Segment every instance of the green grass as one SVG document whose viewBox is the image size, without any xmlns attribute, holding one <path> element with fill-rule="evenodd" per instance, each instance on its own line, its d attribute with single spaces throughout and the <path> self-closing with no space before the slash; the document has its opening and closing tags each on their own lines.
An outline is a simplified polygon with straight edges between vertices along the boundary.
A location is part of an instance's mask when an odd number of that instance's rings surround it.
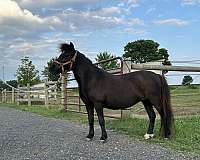
<svg viewBox="0 0 200 160">
<path fill-rule="evenodd" d="M 180 86 L 182 87 L 179 87 L 173 90 L 171 90 L 172 102 L 173 107 L 199 107 L 200 109 L 200 99 L 199 101 L 200 93 L 200 89 L 199 87 L 195 88 L 191 88 L 186 86 L 186 87 L 184 86 Z"/>
<path fill-rule="evenodd" d="M 184 118 L 180 118 L 176 119 L 175 123 L 176 129 L 176 137 L 172 139 L 168 139 L 166 140 L 160 139 L 159 134 L 160 122 L 156 120 L 155 133 L 155 138 L 148 140 L 145 141 L 145 142 L 158 144 L 165 147 L 171 148 L 182 151 L 196 153 L 196 154 L 200 154 L 200 115 L 196 116 Z M 148 122 L 146 119 L 131 118 L 128 118 L 124 119 L 113 119 L 115 120 L 107 119 L 106 122 L 106 127 L 113 130 L 124 133 L 130 136 L 139 140 L 144 141 L 143 135 L 146 133 Z M 0 107 L 5 106 L 30 112 L 38 114 L 47 117 L 62 119 L 69 120 L 69 121 L 81 124 L 86 124 L 87 122 L 87 117 L 88 116 L 77 113 L 71 112 L 65 112 L 62 110 L 57 108 L 53 108 L 53 107 L 48 109 L 43 106 L 26 106 L 24 105 L 18 106 L 15 104 L 1 104 L 0 102 Z"/>
<path fill-rule="evenodd" d="M 195 117 L 185 118 L 179 118 L 175 120 L 176 131 L 176 135 L 174 138 L 170 139 L 160 139 L 159 134 L 160 122 L 156 120 L 155 133 L 155 138 L 148 140 L 147 141 L 147 142 L 159 144 L 165 147 L 167 147 L 182 151 L 188 152 L 192 152 L 198 154 L 200 154 L 200 116 L 193 116 Z M 148 125 L 147 120 L 143 119 L 132 118 L 129 118 L 125 119 L 121 119 L 113 121 L 108 121 L 107 124 L 107 128 L 111 129 L 127 134 L 132 137 L 142 140 L 144 139 L 143 136 L 146 132 L 147 127 Z"/>
</svg>

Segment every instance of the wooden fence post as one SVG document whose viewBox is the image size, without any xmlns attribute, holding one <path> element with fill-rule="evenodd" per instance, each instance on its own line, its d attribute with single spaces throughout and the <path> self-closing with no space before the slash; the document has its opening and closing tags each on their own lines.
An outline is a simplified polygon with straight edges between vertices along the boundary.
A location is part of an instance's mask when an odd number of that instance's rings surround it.
<svg viewBox="0 0 200 160">
<path fill-rule="evenodd" d="M 27 96 L 28 102 L 28 106 L 31 106 L 31 102 L 30 91 L 30 83 L 27 83 Z"/>
<path fill-rule="evenodd" d="M 21 104 L 20 103 L 19 98 L 20 100 L 20 95 L 19 84 L 17 88 L 18 89 L 17 92 L 17 105 Z"/>
<path fill-rule="evenodd" d="M 80 94 L 78 100 L 79 108 L 79 112 L 81 112 L 81 103 Z"/>
<path fill-rule="evenodd" d="M 61 76 L 61 104 L 66 112 L 67 110 L 67 94 L 66 85 L 67 87 L 66 80 L 66 76 L 67 75 L 63 74 Z"/>
<path fill-rule="evenodd" d="M 13 86 L 12 88 L 12 103 L 16 102 L 15 101 L 15 91 Z"/>
<path fill-rule="evenodd" d="M 53 90 L 52 93 L 54 94 L 54 98 L 56 102 L 56 104 L 60 104 L 59 98 L 58 87 L 55 87 L 57 88 Z"/>
<path fill-rule="evenodd" d="M 44 87 L 45 95 L 45 105 L 48 109 L 49 101 L 49 95 L 47 85 L 48 84 L 44 83 Z"/>
<path fill-rule="evenodd" d="M 6 104 L 7 100 L 7 91 L 8 90 L 4 89 L 4 101 Z"/>
<path fill-rule="evenodd" d="M 2 90 L 2 102 L 4 102 L 4 90 Z"/>
<path fill-rule="evenodd" d="M 129 118 L 131 116 L 131 112 L 130 109 L 123 109 L 125 110 L 121 110 L 121 118 Z"/>
<path fill-rule="evenodd" d="M 126 60 L 122 62 L 123 65 L 122 66 L 123 74 L 128 73 L 132 72 L 131 71 L 131 63 L 133 62 L 129 61 Z"/>
</svg>

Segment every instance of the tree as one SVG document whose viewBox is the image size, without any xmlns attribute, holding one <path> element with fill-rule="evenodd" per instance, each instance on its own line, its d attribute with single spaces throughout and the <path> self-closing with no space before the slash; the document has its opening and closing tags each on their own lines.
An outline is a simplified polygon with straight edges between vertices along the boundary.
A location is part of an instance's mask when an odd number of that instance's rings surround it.
<svg viewBox="0 0 200 160">
<path fill-rule="evenodd" d="M 8 87 L 1 79 L 0 81 L 0 91 L 4 90 L 5 88 L 7 91 Z"/>
<path fill-rule="evenodd" d="M 32 61 L 28 58 L 30 57 L 25 57 L 21 59 L 21 63 L 18 67 L 16 74 L 17 80 L 19 85 L 22 86 L 26 86 L 28 82 L 29 83 L 31 84 L 29 85 L 33 85 L 36 84 L 40 82 L 39 73 L 39 71 L 35 69 L 35 67 L 32 63 Z"/>
<path fill-rule="evenodd" d="M 187 86 L 188 86 L 193 82 L 193 78 L 189 75 L 186 76 L 185 75 L 182 81 L 182 85 Z"/>
<path fill-rule="evenodd" d="M 58 75 L 53 75 L 53 74 L 49 72 L 49 68 L 53 62 L 55 60 L 53 58 L 51 59 L 47 62 L 47 66 L 44 66 L 44 70 L 42 71 L 42 75 L 47 78 L 49 79 L 47 80 L 53 81 L 57 81 L 58 80 L 60 76 Z"/>
<path fill-rule="evenodd" d="M 114 61 L 104 62 L 106 63 L 101 63 L 100 62 L 99 67 L 105 70 L 110 70 L 115 69 L 119 67 L 119 62 L 118 64 L 117 60 L 112 60 Z M 102 60 L 107 60 L 115 57 L 115 56 L 107 52 L 100 52 L 95 59 L 97 62 L 104 61 Z"/>
<path fill-rule="evenodd" d="M 5 90 L 3 89 L 10 90 L 12 90 L 10 89 L 12 88 L 7 85 L 1 80 L 0 81 L 0 91 Z M 5 82 L 15 88 L 17 88 L 18 82 L 17 84 L 17 80 L 10 80 Z"/>
<path fill-rule="evenodd" d="M 124 51 L 125 53 L 123 55 L 124 58 L 131 58 L 132 61 L 136 63 L 142 63 L 159 60 L 164 59 L 164 60 L 163 64 L 166 65 L 171 65 L 171 64 L 168 58 L 169 58 L 168 50 L 164 48 L 158 48 L 159 46 L 160 45 L 156 42 L 152 40 L 136 40 L 138 41 L 130 42 L 124 47 Z"/>
</svg>

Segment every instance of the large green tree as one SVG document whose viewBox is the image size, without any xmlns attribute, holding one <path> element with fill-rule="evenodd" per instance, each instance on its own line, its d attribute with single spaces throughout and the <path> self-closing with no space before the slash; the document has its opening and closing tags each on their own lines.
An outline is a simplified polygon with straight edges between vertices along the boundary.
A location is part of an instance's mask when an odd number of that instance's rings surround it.
<svg viewBox="0 0 200 160">
<path fill-rule="evenodd" d="M 113 60 L 108 62 L 102 63 L 101 64 L 100 62 L 99 67 L 105 70 L 110 70 L 115 69 L 119 67 L 119 64 L 117 60 Z M 100 52 L 95 59 L 97 62 L 98 62 L 111 59 L 115 57 L 115 56 L 107 52 Z"/>
<path fill-rule="evenodd" d="M 124 47 L 124 51 L 125 53 L 123 55 L 124 58 L 130 58 L 133 62 L 138 63 L 142 63 L 159 60 L 164 59 L 164 60 L 163 64 L 166 65 L 171 65 L 171 64 L 168 58 L 169 58 L 168 50 L 164 48 L 160 48 L 159 50 L 159 43 L 156 42 L 152 40 L 136 40 L 138 41 L 130 42 Z"/>
<path fill-rule="evenodd" d="M 3 89 L 9 90 L 13 89 L 7 85 L 1 80 L 0 81 L 0 91 L 5 90 Z M 17 80 L 8 80 L 10 81 L 6 81 L 6 83 L 15 88 L 17 88 L 18 82 L 17 84 Z"/>
<path fill-rule="evenodd" d="M 36 84 L 40 82 L 39 73 L 38 69 L 37 71 L 34 64 L 33 66 L 31 59 L 30 61 L 29 57 L 25 57 L 21 59 L 21 63 L 18 67 L 16 74 L 17 80 L 19 85 L 22 86 L 26 86 L 28 82 L 29 83 L 31 84 L 29 85 L 33 85 Z"/>
<path fill-rule="evenodd" d="M 185 75 L 182 81 L 182 85 L 187 86 L 188 86 L 193 82 L 193 78 L 189 75 L 186 76 Z"/>
<path fill-rule="evenodd" d="M 51 59 L 47 62 L 47 66 L 44 66 L 44 70 L 42 71 L 42 75 L 47 78 L 48 78 L 49 81 L 57 81 L 58 80 L 60 76 L 58 75 L 53 75 L 53 74 L 49 72 L 49 68 L 53 62 L 55 60 L 53 58 Z"/>
</svg>

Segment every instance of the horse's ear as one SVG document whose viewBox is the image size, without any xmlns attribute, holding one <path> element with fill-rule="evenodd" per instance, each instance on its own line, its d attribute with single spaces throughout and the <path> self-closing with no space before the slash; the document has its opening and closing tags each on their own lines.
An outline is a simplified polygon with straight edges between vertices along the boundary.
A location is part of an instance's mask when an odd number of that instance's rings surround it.
<svg viewBox="0 0 200 160">
<path fill-rule="evenodd" d="M 72 42 L 70 42 L 70 47 L 74 49 L 74 46 Z"/>
</svg>

